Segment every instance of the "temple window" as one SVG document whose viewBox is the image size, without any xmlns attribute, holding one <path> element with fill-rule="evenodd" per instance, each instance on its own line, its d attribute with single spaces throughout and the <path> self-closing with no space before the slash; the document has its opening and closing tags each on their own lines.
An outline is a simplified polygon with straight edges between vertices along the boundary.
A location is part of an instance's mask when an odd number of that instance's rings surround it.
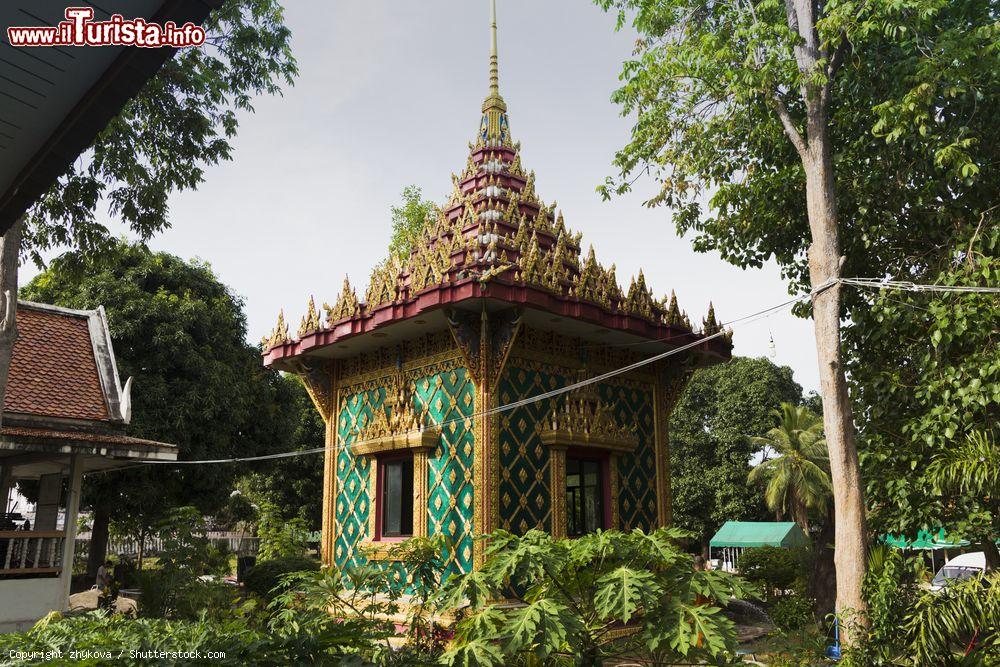
<svg viewBox="0 0 1000 667">
<path fill-rule="evenodd" d="M 377 535 L 381 538 L 394 538 L 411 537 L 413 533 L 414 495 L 413 491 L 414 477 L 414 458 L 411 454 L 401 457 L 384 458 L 379 460 L 378 469 L 379 502 L 380 506 Z"/>
<path fill-rule="evenodd" d="M 567 536 L 576 537 L 608 527 L 605 516 L 605 508 L 609 506 L 610 499 L 606 497 L 608 489 L 606 483 L 606 461 L 595 458 L 582 458 L 566 456 L 566 502 Z"/>
</svg>

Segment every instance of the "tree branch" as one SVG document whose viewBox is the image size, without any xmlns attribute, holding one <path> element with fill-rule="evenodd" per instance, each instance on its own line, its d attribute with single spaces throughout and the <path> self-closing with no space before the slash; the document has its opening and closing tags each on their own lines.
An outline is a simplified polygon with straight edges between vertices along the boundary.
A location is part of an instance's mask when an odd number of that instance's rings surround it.
<svg viewBox="0 0 1000 667">
<path fill-rule="evenodd" d="M 785 105 L 776 92 L 772 97 L 772 103 L 786 134 L 796 149 L 801 159 L 805 161 L 808 156 L 807 146 L 800 132 L 796 127 L 792 118 Z"/>
</svg>

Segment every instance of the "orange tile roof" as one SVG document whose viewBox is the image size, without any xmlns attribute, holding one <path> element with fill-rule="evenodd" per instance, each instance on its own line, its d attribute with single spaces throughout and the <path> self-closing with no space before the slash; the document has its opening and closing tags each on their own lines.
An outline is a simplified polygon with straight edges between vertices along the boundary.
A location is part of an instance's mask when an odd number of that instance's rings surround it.
<svg viewBox="0 0 1000 667">
<path fill-rule="evenodd" d="M 70 314 L 19 307 L 17 314 L 18 338 L 14 346 L 6 395 L 3 407 L 5 412 L 34 414 L 55 417 L 95 420 L 110 420 L 96 360 L 87 317 Z"/>
</svg>

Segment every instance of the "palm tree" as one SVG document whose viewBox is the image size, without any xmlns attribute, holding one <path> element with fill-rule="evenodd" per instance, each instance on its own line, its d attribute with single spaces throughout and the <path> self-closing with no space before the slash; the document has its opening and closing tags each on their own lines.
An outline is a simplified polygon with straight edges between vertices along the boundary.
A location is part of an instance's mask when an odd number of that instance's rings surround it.
<svg viewBox="0 0 1000 667">
<path fill-rule="evenodd" d="M 809 529 L 808 510 L 825 511 L 832 496 L 827 449 L 823 434 L 822 419 L 807 409 L 790 403 L 782 403 L 779 409 L 773 410 L 779 424 L 768 431 L 765 437 L 754 437 L 751 441 L 774 451 L 776 456 L 760 462 L 749 474 L 749 483 L 765 483 L 765 500 L 769 508 L 780 517 L 788 514 L 808 534 Z"/>
<path fill-rule="evenodd" d="M 992 432 L 972 431 L 963 442 L 939 452 L 928 466 L 927 475 L 935 487 L 935 492 L 939 494 L 980 498 L 985 506 L 991 508 L 995 521 L 1000 513 L 1000 448 L 996 443 Z M 1000 568 L 1000 553 L 994 540 L 995 534 L 982 535 L 982 547 L 987 559 L 990 569 Z"/>
</svg>

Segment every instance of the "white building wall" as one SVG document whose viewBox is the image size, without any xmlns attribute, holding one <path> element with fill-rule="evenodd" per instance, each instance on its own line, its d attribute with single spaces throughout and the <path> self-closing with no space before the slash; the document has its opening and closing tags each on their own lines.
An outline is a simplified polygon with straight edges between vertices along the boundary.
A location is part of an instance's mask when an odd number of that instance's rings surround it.
<svg viewBox="0 0 1000 667">
<path fill-rule="evenodd" d="M 58 577 L 0 580 L 0 632 L 11 632 L 29 629 L 32 625 L 51 611 L 64 611 L 66 607 L 62 580 Z"/>
</svg>

